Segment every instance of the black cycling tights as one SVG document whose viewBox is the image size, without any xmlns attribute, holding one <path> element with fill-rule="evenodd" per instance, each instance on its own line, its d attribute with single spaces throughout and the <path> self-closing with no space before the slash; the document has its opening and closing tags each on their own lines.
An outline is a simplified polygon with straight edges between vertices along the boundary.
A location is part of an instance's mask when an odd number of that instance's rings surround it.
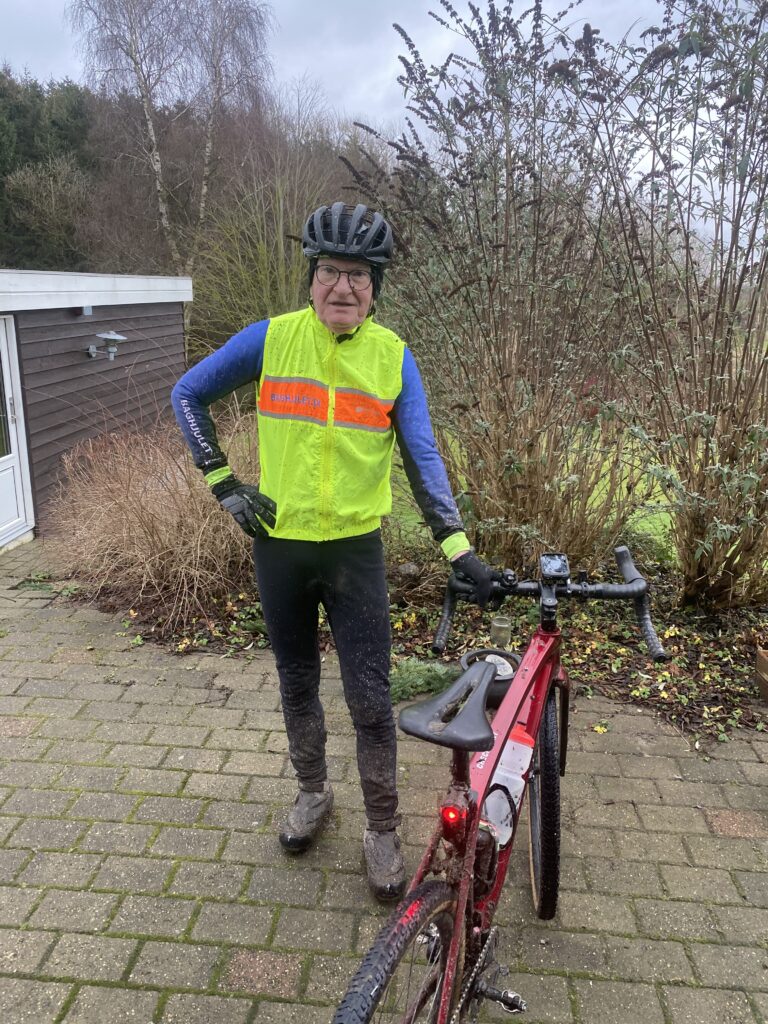
<svg viewBox="0 0 768 1024">
<path fill-rule="evenodd" d="M 280 692 L 292 763 L 302 789 L 319 791 L 326 778 L 324 711 L 319 698 L 320 660 L 318 644 L 318 611 L 321 604 L 325 609 L 338 651 L 345 697 L 356 732 L 358 766 L 369 827 L 386 831 L 397 822 L 396 737 L 388 682 L 391 643 L 389 605 L 381 538 L 378 530 L 362 536 L 323 542 L 255 538 L 253 547 L 259 593 L 280 680 Z"/>
</svg>

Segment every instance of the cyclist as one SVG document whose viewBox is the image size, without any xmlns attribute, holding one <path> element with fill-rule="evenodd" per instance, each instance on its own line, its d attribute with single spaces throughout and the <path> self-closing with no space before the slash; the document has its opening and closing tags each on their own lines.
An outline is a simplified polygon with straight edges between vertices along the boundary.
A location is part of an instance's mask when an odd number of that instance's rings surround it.
<svg viewBox="0 0 768 1024">
<path fill-rule="evenodd" d="M 419 374 L 406 343 L 372 318 L 393 248 L 391 227 L 379 212 L 338 202 L 312 212 L 303 229 L 303 251 L 308 260 L 309 304 L 303 309 L 251 324 L 185 374 L 171 394 L 178 423 L 215 497 L 252 539 L 256 576 L 264 617 L 276 661 L 291 761 L 298 781 L 298 794 L 279 831 L 279 841 L 288 852 L 306 851 L 328 820 L 334 802 L 325 759 L 326 730 L 319 692 L 318 608 L 324 606 L 337 648 L 345 697 L 356 730 L 357 758 L 366 815 L 363 848 L 370 888 L 381 899 L 399 898 L 405 887 L 405 873 L 397 830 L 396 737 L 388 683 L 391 636 L 380 521 L 391 509 L 390 472 L 394 441 L 398 443 L 411 489 L 435 538 L 453 565 L 475 582 L 481 602 L 489 596 L 492 572 L 470 548 L 435 441 Z M 219 446 L 209 404 L 251 381 L 256 383 L 260 465 L 260 487 L 237 480 Z"/>
</svg>

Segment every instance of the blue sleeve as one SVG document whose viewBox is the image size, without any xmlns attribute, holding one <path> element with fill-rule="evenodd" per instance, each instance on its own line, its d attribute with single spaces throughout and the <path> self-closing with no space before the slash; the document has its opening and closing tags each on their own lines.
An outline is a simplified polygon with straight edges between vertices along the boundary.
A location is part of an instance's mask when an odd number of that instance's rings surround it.
<svg viewBox="0 0 768 1024">
<path fill-rule="evenodd" d="M 426 397 L 419 372 L 410 350 L 405 348 L 402 369 L 402 390 L 395 403 L 392 413 L 393 423 L 406 474 L 412 491 L 427 524 L 436 540 L 441 541 L 451 534 L 464 529 L 451 489 L 444 463 L 438 451 L 427 406 Z"/>
<path fill-rule="evenodd" d="M 209 470 L 226 464 L 226 457 L 219 447 L 215 427 L 209 412 L 210 404 L 242 386 L 259 379 L 263 363 L 265 341 L 269 320 L 264 320 L 250 325 L 235 335 L 220 348 L 188 370 L 174 386 L 171 396 L 174 413 L 197 466 Z"/>
</svg>

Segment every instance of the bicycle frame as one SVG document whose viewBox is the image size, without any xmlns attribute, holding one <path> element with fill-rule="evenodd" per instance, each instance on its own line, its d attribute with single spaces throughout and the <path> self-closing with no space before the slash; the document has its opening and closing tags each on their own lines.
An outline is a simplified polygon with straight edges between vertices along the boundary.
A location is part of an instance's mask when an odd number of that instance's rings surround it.
<svg viewBox="0 0 768 1024">
<path fill-rule="evenodd" d="M 534 741 L 537 737 L 546 700 L 553 684 L 567 690 L 568 681 L 560 662 L 561 633 L 559 629 L 545 630 L 539 624 L 529 643 L 491 724 L 495 739 L 492 750 L 470 754 L 465 751 L 453 750 L 452 781 L 448 795 L 467 802 L 466 826 L 460 841 L 454 844 L 456 852 L 450 880 L 459 886 L 454 929 L 449 950 L 439 1010 L 436 1024 L 445 1024 L 460 994 L 458 987 L 461 981 L 464 952 L 468 948 L 473 956 L 479 954 L 482 936 L 489 930 L 506 876 L 520 816 L 515 814 L 512 837 L 500 851 L 495 877 L 490 893 L 475 900 L 473 882 L 476 844 L 482 809 L 507 740 L 513 729 L 522 728 Z M 432 867 L 444 830 L 442 821 L 436 828 L 411 884 L 410 890 L 422 882 Z M 526 772 L 521 807 L 527 790 L 528 776 Z M 561 775 L 564 768 L 565 752 L 561 749 Z M 564 701 L 563 718 L 567 715 L 567 701 Z M 563 729 L 562 743 L 567 735 Z"/>
</svg>

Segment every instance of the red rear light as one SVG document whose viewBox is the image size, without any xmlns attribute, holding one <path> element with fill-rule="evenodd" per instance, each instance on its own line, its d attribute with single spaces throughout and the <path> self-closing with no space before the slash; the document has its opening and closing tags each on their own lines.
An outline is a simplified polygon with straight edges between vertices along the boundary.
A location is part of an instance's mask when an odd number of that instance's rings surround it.
<svg viewBox="0 0 768 1024">
<path fill-rule="evenodd" d="M 453 843 L 460 841 L 463 837 L 465 832 L 468 810 L 466 805 L 448 803 L 441 806 L 440 811 L 443 835 L 445 839 Z"/>
</svg>

